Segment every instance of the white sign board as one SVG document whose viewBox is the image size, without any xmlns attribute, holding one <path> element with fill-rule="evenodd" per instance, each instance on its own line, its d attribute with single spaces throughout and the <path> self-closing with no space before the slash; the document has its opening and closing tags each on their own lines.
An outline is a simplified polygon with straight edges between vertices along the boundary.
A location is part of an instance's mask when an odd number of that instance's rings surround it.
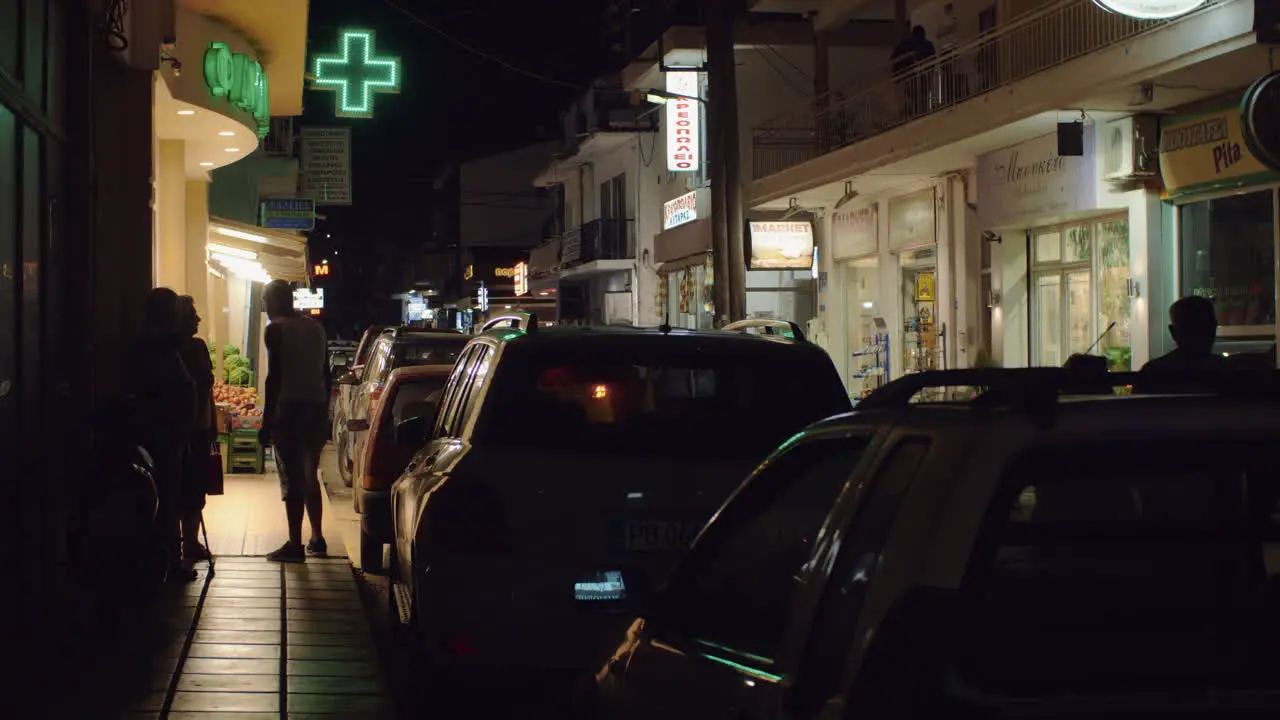
<svg viewBox="0 0 1280 720">
<path fill-rule="evenodd" d="M 936 243 L 936 189 L 931 187 L 889 200 L 887 204 L 888 220 L 888 247 L 892 250 L 900 250 Z"/>
<path fill-rule="evenodd" d="M 302 196 L 314 199 L 317 205 L 352 205 L 351 170 L 351 137 L 350 128 L 329 127 L 302 127 L 301 132 L 301 149 L 300 168 Z"/>
<path fill-rule="evenodd" d="M 663 227 L 664 231 L 698 219 L 697 200 L 698 193 L 696 190 L 666 202 L 663 207 L 664 218 Z"/>
<path fill-rule="evenodd" d="M 1095 0 L 1096 3 L 1106 9 L 1125 16 L 1140 19 L 1167 19 L 1177 17 L 1188 13 L 1205 4 L 1206 0 Z"/>
<path fill-rule="evenodd" d="M 749 224 L 751 250 L 749 268 L 755 270 L 799 269 L 810 270 L 813 266 L 815 249 L 812 225 L 809 221 L 754 221 Z"/>
<path fill-rule="evenodd" d="M 304 311 L 316 309 L 317 310 L 324 308 L 324 292 L 323 288 L 319 288 L 312 290 L 305 288 L 299 288 L 294 291 L 293 304 L 294 310 Z"/>
<path fill-rule="evenodd" d="M 669 99 L 665 104 L 665 111 L 667 168 L 669 172 L 694 172 L 699 169 L 701 136 L 700 117 L 700 100 L 691 99 L 699 97 L 699 73 L 695 71 L 667 71 L 665 75 L 665 90 L 669 93 L 687 97 Z"/>
<path fill-rule="evenodd" d="M 876 254 L 878 250 L 878 214 L 876 204 L 861 209 L 834 212 L 832 222 L 832 259 L 839 260 L 858 258 Z"/>
<path fill-rule="evenodd" d="M 529 290 L 528 283 L 528 266 L 526 262 L 522 261 L 515 264 L 514 291 L 515 296 L 522 296 L 528 294 Z"/>
<path fill-rule="evenodd" d="M 1097 208 L 1097 182 L 1093 146 L 1093 123 L 1084 127 L 1084 145 L 1086 152 L 1083 157 L 1058 156 L 1057 134 L 1048 134 L 1017 145 L 980 156 L 977 161 L 978 185 L 978 219 L 983 230 L 1011 227 L 1026 227 L 1044 219 Z"/>
</svg>

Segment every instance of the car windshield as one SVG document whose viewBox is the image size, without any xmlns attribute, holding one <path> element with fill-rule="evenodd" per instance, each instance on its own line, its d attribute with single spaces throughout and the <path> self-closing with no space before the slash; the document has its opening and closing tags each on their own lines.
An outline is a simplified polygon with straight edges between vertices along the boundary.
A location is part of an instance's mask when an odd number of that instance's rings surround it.
<svg viewBox="0 0 1280 720">
<path fill-rule="evenodd" d="M 452 365 L 471 338 L 460 334 L 456 336 L 441 334 L 440 338 L 416 339 L 395 343 L 392 352 L 392 368 L 420 365 Z"/>
<path fill-rule="evenodd" d="M 1280 654 L 1273 652 L 1280 637 L 1280 466 L 1275 457 L 1278 437 L 1210 439 L 1196 437 L 1036 448 L 1010 469 L 1005 492 L 992 507 L 989 535 L 971 560 L 963 607 L 974 615 L 964 622 L 955 660 L 962 686 L 982 697 L 1060 697 L 1066 694 L 1169 692 L 1195 687 L 1280 689 Z"/>
<path fill-rule="evenodd" d="M 489 442 L 510 445 L 539 445 L 548 441 L 542 428 L 556 428 L 556 435 L 580 452 L 647 452 L 667 454 L 763 454 L 811 422 L 851 409 L 847 396 L 829 360 L 816 353 L 787 352 L 788 348 L 726 348 L 693 344 L 657 347 L 630 343 L 623 347 L 509 346 L 495 375 L 494 384 L 481 419 L 481 432 Z"/>
</svg>

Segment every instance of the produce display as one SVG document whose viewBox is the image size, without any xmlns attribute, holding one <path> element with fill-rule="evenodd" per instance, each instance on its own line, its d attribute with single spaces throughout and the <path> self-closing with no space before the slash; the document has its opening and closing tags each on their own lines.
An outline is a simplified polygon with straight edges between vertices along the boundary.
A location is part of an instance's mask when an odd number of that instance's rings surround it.
<svg viewBox="0 0 1280 720">
<path fill-rule="evenodd" d="M 213 390 L 214 400 L 216 404 L 224 405 L 235 412 L 246 415 L 261 415 L 262 411 L 259 405 L 259 400 L 256 388 L 233 385 L 228 385 L 224 383 L 216 382 Z"/>
<path fill-rule="evenodd" d="M 229 385 L 238 386 L 254 386 L 254 375 L 249 358 L 243 355 L 238 347 L 232 344 L 228 344 L 223 347 L 222 352 L 223 375 L 219 380 Z M 209 350 L 211 362 L 217 367 L 214 347 L 210 345 Z"/>
</svg>

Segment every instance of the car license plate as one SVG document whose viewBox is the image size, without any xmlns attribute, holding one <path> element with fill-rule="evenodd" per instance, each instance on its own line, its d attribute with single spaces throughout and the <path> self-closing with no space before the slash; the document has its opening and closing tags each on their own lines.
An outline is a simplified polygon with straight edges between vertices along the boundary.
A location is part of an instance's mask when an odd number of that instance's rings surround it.
<svg viewBox="0 0 1280 720">
<path fill-rule="evenodd" d="M 681 521 L 627 521 L 626 526 L 626 551 L 668 552 L 686 550 L 692 542 L 699 528 L 695 524 Z"/>
</svg>

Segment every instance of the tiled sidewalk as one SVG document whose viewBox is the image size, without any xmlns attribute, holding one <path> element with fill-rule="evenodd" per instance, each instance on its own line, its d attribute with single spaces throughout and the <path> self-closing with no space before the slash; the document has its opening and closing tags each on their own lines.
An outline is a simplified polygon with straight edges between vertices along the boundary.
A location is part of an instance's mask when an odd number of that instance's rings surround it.
<svg viewBox="0 0 1280 720">
<path fill-rule="evenodd" d="M 215 574 L 183 588 L 165 602 L 166 628 L 147 688 L 137 688 L 120 717 L 129 719 L 226 720 L 389 718 L 393 716 L 379 673 L 375 651 L 350 566 L 345 559 L 310 559 L 304 564 L 278 565 L 256 557 L 218 557 Z"/>
</svg>

